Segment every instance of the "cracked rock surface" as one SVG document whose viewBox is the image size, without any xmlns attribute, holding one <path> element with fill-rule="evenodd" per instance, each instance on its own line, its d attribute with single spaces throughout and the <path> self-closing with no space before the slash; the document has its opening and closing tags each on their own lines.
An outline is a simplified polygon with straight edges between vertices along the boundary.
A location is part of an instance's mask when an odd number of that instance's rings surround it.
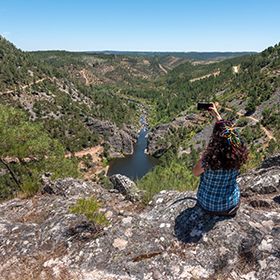
<svg viewBox="0 0 280 280">
<path fill-rule="evenodd" d="M 145 208 L 137 202 L 130 202 L 120 192 L 107 190 L 96 184 L 70 179 L 59 180 L 51 184 L 54 192 L 39 194 L 30 199 L 15 199 L 0 203 L 0 279 L 102 279 L 106 280 L 141 279 L 237 279 L 279 279 L 280 253 L 280 165 L 266 163 L 265 168 L 258 169 L 238 177 L 242 193 L 242 199 L 240 209 L 235 217 L 229 218 L 208 215 L 196 205 L 195 192 L 161 191 Z M 81 215 L 70 214 L 69 208 L 79 197 L 95 196 L 102 204 L 102 210 L 111 223 L 102 230 L 90 223 Z"/>
</svg>

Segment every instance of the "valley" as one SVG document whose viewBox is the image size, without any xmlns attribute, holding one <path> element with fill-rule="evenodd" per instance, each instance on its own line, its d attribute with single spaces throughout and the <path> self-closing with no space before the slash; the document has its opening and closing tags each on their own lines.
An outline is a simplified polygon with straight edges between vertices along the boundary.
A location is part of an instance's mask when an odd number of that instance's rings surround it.
<svg viewBox="0 0 280 280">
<path fill-rule="evenodd" d="M 141 126 L 139 120 L 144 113 L 147 124 L 147 153 L 158 157 L 157 165 L 141 179 L 137 181 L 141 188 L 150 190 L 147 200 L 160 190 L 153 188 L 158 177 L 164 178 L 161 189 L 174 188 L 180 190 L 196 188 L 197 181 L 191 173 L 191 168 L 208 141 L 211 122 L 207 114 L 196 111 L 196 103 L 200 101 L 219 102 L 222 116 L 235 121 L 250 148 L 250 163 L 245 169 L 257 166 L 262 159 L 279 151 L 279 103 L 275 102 L 279 97 L 280 78 L 279 74 L 280 62 L 280 45 L 270 47 L 259 54 L 232 53 L 192 53 L 188 54 L 174 53 L 141 53 L 87 52 L 79 53 L 60 51 L 22 52 L 1 36 L 0 46 L 2 51 L 0 69 L 0 102 L 8 112 L 11 106 L 20 112 L 26 112 L 27 123 L 34 123 L 52 139 L 59 142 L 67 155 L 66 161 L 73 161 L 82 177 L 88 180 L 103 180 L 110 163 L 122 157 L 122 161 L 133 156 Z M 1 158 L 14 157 L 18 158 L 20 162 L 11 164 L 19 178 L 24 175 L 17 172 L 24 158 L 35 157 L 39 150 L 30 155 L 14 150 L 13 154 L 7 154 L 3 145 Z M 1 167 L 3 171 L 0 182 L 9 195 L 13 195 L 18 191 L 5 168 Z M 30 162 L 29 175 L 34 167 Z M 28 172 L 24 176 L 25 180 L 29 177 Z M 143 157 L 145 148 L 140 150 Z"/>
</svg>

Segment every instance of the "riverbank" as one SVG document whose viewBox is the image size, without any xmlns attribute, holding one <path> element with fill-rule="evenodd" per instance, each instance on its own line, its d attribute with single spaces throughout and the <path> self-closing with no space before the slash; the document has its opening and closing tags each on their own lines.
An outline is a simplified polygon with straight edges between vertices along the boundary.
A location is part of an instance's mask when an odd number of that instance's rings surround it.
<svg viewBox="0 0 280 280">
<path fill-rule="evenodd" d="M 97 179 L 98 175 L 102 173 L 106 174 L 108 170 L 109 166 L 104 164 L 104 148 L 101 144 L 96 146 L 92 147 L 76 152 L 72 154 L 69 153 L 65 155 L 66 158 L 75 157 L 79 159 L 80 159 L 78 166 L 79 168 L 82 172 L 83 179 L 88 180 Z"/>
<path fill-rule="evenodd" d="M 121 174 L 126 176 L 133 180 L 136 180 L 141 178 L 154 167 L 157 163 L 157 159 L 151 156 L 146 153 L 147 147 L 147 135 L 149 131 L 149 125 L 147 120 L 148 116 L 148 109 L 146 105 L 142 103 L 137 100 L 131 99 L 127 97 L 128 102 L 134 102 L 138 108 L 139 116 L 139 121 L 138 126 L 139 128 L 136 142 L 133 146 L 133 153 L 130 155 L 126 155 L 121 158 L 116 158 L 110 162 L 108 171 L 105 175 L 110 176 L 116 174 Z"/>
<path fill-rule="evenodd" d="M 116 174 L 121 174 L 126 176 L 133 180 L 136 180 L 141 178 L 154 167 L 157 163 L 157 159 L 151 156 L 146 154 L 145 151 L 147 147 L 147 136 L 146 138 L 148 132 L 147 128 L 143 126 L 138 135 L 137 143 L 134 146 L 134 150 L 132 155 L 128 155 L 123 158 L 114 159 L 114 160 L 110 162 L 108 171 L 106 176 L 110 176 Z"/>
</svg>

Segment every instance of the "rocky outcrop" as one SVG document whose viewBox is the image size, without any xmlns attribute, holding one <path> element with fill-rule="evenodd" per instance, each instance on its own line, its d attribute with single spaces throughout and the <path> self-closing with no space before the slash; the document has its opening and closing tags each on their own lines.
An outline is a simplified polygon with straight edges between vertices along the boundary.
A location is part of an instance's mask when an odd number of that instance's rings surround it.
<svg viewBox="0 0 280 280">
<path fill-rule="evenodd" d="M 196 205 L 195 192 L 161 191 L 144 210 L 138 205 L 129 201 L 120 193 L 104 189 L 96 184 L 71 179 L 59 180 L 49 186 L 52 191 L 37 195 L 31 199 L 14 199 L 0 204 L 0 279 L 103 279 L 110 280 L 175 279 L 245 279 L 279 279 L 280 251 L 280 201 L 279 197 L 280 165 L 259 169 L 240 176 L 239 181 L 242 192 L 242 202 L 236 217 L 228 218 L 209 215 Z M 98 230 L 82 216 L 71 214 L 68 208 L 80 197 L 94 196 L 103 203 L 102 210 L 111 223 L 102 230 Z"/>
<path fill-rule="evenodd" d="M 161 124 L 151 129 L 152 130 L 148 133 L 147 142 L 147 146 L 146 153 L 153 156 L 157 158 L 161 157 L 171 146 L 171 143 L 167 141 L 166 137 L 170 132 L 169 128 L 169 124 Z"/>
<path fill-rule="evenodd" d="M 201 123 L 203 119 L 200 117 L 194 114 L 190 114 L 188 115 L 182 116 L 175 118 L 172 122 L 164 124 L 160 124 L 153 128 L 151 130 L 148 134 L 147 143 L 147 148 L 146 150 L 147 154 L 151 155 L 155 157 L 160 157 L 170 148 L 172 144 L 171 143 L 168 139 L 168 135 L 172 134 L 173 133 L 179 128 L 190 128 L 196 125 Z"/>
<path fill-rule="evenodd" d="M 274 166 L 280 166 L 280 153 L 276 155 L 275 155 L 264 160 L 261 165 L 261 168 L 266 168 Z"/>
<path fill-rule="evenodd" d="M 126 126 L 124 125 L 122 129 L 118 128 L 116 125 L 111 122 L 92 118 L 88 118 L 87 122 L 87 126 L 93 131 L 98 134 L 102 136 L 109 147 L 108 154 L 109 158 L 117 158 L 122 157 L 125 155 L 131 155 L 133 152 L 133 146 L 137 139 L 137 134 L 134 129 L 130 126 Z"/>
<path fill-rule="evenodd" d="M 265 109 L 272 110 L 272 111 L 276 110 L 275 112 L 276 114 L 277 110 L 275 107 L 276 104 L 280 104 L 280 88 L 277 88 L 275 92 L 273 93 L 272 94 L 268 100 L 264 101 L 258 106 L 257 105 L 256 111 L 251 115 L 255 118 L 260 120 L 263 118 L 263 114 L 262 113 Z M 279 108 L 278 111 L 279 113 Z"/>
<path fill-rule="evenodd" d="M 140 201 L 142 197 L 141 191 L 137 188 L 136 184 L 132 180 L 125 176 L 120 174 L 116 174 L 111 176 L 110 177 L 110 181 L 112 182 L 114 189 L 118 190 L 121 194 L 123 194 L 126 198 L 127 199 L 133 202 Z"/>
</svg>

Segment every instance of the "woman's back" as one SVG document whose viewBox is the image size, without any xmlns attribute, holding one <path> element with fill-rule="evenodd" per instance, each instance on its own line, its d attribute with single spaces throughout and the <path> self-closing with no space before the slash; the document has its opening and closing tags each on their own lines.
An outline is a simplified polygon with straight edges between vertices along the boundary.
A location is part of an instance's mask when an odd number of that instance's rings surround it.
<svg viewBox="0 0 280 280">
<path fill-rule="evenodd" d="M 198 202 L 203 209 L 216 214 L 223 214 L 231 213 L 233 209 L 237 210 L 240 199 L 240 191 L 237 182 L 237 178 L 241 165 L 246 161 L 248 153 L 246 146 L 242 140 L 237 129 L 233 125 L 231 121 L 222 120 L 214 104 L 210 109 L 210 110 L 217 120 L 214 126 L 212 135 L 208 145 L 201 158 L 195 166 L 192 173 L 196 176 L 200 176 L 200 183 L 198 189 L 197 196 Z"/>
<path fill-rule="evenodd" d="M 231 169 L 227 170 L 224 169 L 216 170 L 207 169 L 200 177 L 200 182 L 197 194 L 198 204 L 199 202 L 200 206 L 206 210 L 216 212 L 226 211 L 234 207 L 238 204 L 240 197 L 240 191 L 236 179 L 239 173 L 239 171 L 235 169 Z"/>
</svg>

